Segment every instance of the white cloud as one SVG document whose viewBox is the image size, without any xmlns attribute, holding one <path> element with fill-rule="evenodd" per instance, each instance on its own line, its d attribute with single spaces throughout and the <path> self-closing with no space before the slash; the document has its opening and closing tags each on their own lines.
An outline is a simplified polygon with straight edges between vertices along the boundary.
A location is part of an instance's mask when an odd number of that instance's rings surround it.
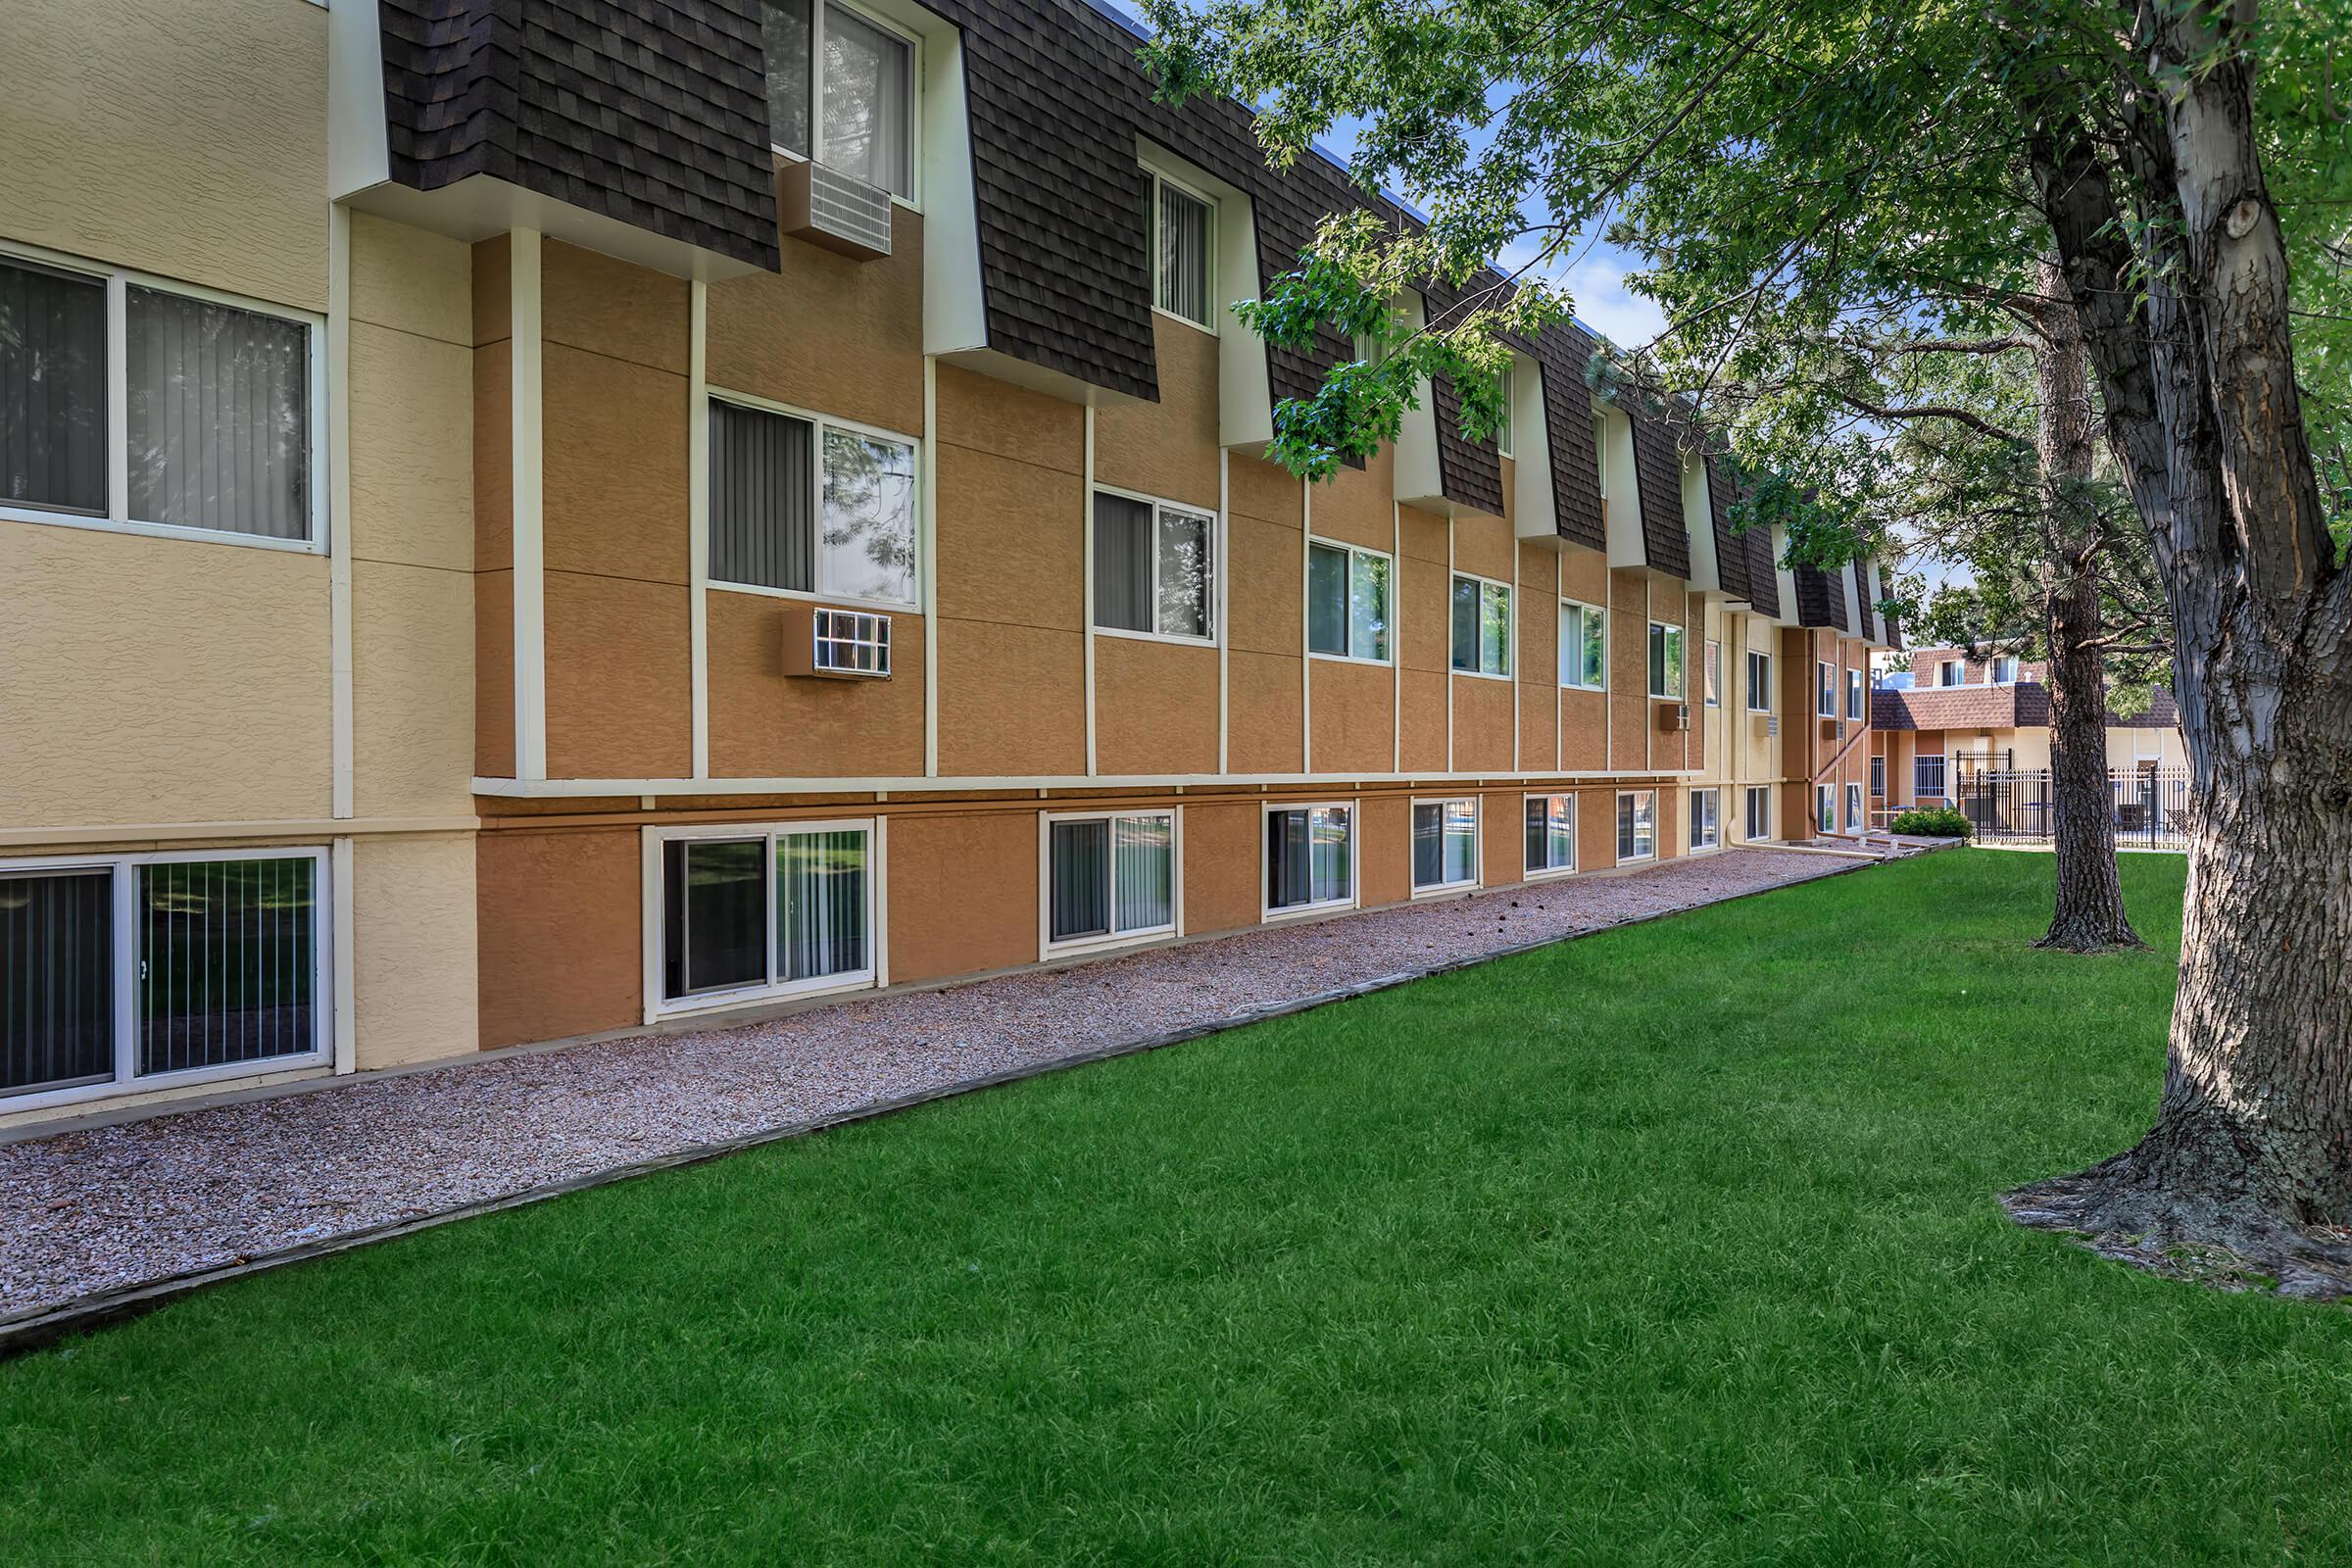
<svg viewBox="0 0 2352 1568">
<path fill-rule="evenodd" d="M 1628 350 L 1643 346 L 1663 332 L 1666 323 L 1662 311 L 1654 301 L 1631 291 L 1626 284 L 1627 270 L 1617 252 L 1600 247 L 1571 267 L 1557 280 L 1569 292 L 1577 318 Z"/>
</svg>

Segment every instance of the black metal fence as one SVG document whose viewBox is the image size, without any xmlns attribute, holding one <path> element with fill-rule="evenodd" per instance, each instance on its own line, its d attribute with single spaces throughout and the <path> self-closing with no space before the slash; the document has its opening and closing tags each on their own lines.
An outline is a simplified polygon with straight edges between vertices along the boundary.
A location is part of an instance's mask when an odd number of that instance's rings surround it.
<svg viewBox="0 0 2352 1568">
<path fill-rule="evenodd" d="M 1955 768 L 1951 798 L 1971 822 L 1978 840 L 1994 843 L 2043 843 L 2051 840 L 2056 812 L 2049 770 L 1991 771 Z M 2185 850 L 2188 842 L 2191 799 L 2186 769 L 2178 767 L 2111 770 L 2108 780 L 2108 808 L 2119 847 Z"/>
</svg>

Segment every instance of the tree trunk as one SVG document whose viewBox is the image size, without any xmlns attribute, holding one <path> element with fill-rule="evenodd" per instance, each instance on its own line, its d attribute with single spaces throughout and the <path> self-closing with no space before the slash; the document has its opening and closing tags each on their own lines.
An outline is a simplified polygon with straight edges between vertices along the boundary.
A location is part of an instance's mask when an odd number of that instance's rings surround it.
<svg viewBox="0 0 2352 1568">
<path fill-rule="evenodd" d="M 2086 1234 L 2098 1249 L 2161 1269 L 2204 1257 L 2240 1279 L 2239 1259 L 2297 1294 L 2352 1295 L 2352 584 L 2328 532 L 2294 379 L 2285 249 L 2257 156 L 2246 8 L 2143 8 L 2135 52 L 2165 88 L 2123 100 L 2129 212 L 2071 116 L 2045 118 L 2033 138 L 2034 172 L 2106 397 L 2110 442 L 2127 472 L 2165 577 L 2176 625 L 2175 684 L 2189 757 L 2194 812 L 2180 983 L 2158 1119 L 2138 1146 L 2082 1173 L 2018 1190 L 2007 1201 L 2021 1221 Z M 2148 245 L 2144 274 L 2132 274 L 2132 236 Z"/>
<path fill-rule="evenodd" d="M 2037 438 L 2045 578 L 2045 639 L 2048 649 L 2055 895 L 2052 921 L 2035 946 L 2083 953 L 2141 945 L 2126 914 L 2119 878 L 2107 771 L 2105 657 L 2097 640 L 2103 630 L 2096 570 L 2101 520 L 2092 491 L 2094 413 L 2087 382 L 2086 349 L 2061 266 L 2053 256 L 2041 266 L 2041 293 L 2054 304 L 2043 311 L 2036 359 L 2039 404 Z"/>
</svg>

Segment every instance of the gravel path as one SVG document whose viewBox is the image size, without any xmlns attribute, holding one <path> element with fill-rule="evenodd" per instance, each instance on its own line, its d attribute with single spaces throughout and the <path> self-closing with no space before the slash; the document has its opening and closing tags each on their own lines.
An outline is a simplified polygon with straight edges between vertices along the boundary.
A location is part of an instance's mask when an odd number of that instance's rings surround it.
<svg viewBox="0 0 2352 1568">
<path fill-rule="evenodd" d="M 601 1043 L 340 1084 L 313 1092 L 128 1122 L 0 1147 L 0 1319 L 82 1297 L 474 1203 L 905 1095 L 1198 1028 L 1279 1003 L 1833 873 L 1853 861 L 1769 850 L 1738 850 L 1627 875 L 1564 880 L 1114 957 L 1059 971 L 1020 973 L 942 990 L 845 1003 L 752 1025 Z"/>
</svg>

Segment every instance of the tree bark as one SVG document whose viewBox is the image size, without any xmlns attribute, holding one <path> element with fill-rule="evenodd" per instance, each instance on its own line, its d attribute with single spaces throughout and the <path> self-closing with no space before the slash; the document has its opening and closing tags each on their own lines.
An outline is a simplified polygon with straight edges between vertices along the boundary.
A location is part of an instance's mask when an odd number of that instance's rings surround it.
<svg viewBox="0 0 2352 1568">
<path fill-rule="evenodd" d="M 2105 658 L 2097 640 L 2103 628 L 2096 567 L 2101 520 L 2092 493 L 2095 416 L 2087 380 L 2086 350 L 2062 267 L 2052 256 L 2041 267 L 2041 331 L 2035 348 L 2039 402 L 2037 437 L 2044 569 L 2044 622 L 2048 658 L 2055 890 L 2052 920 L 2036 946 L 2081 953 L 2142 945 L 2128 920 L 2120 885 L 2107 768 Z"/>
<path fill-rule="evenodd" d="M 2095 148 L 2062 116 L 2035 125 L 2034 172 L 2106 397 L 2109 436 L 2151 535 L 2176 620 L 2175 684 L 2190 764 L 2194 810 L 2180 985 L 2157 1121 L 2137 1146 L 2082 1173 L 2018 1190 L 2008 1201 L 2019 1220 L 2087 1234 L 2095 1247 L 2158 1268 L 2186 1255 L 2239 1258 L 2297 1294 L 2352 1295 L 2352 581 L 2328 538 L 2293 374 L 2285 251 L 2257 154 L 2247 40 L 2254 7 L 2143 8 L 2134 52 L 2165 90 L 2126 93 L 2123 185 L 2135 199 L 2124 212 Z"/>
</svg>

